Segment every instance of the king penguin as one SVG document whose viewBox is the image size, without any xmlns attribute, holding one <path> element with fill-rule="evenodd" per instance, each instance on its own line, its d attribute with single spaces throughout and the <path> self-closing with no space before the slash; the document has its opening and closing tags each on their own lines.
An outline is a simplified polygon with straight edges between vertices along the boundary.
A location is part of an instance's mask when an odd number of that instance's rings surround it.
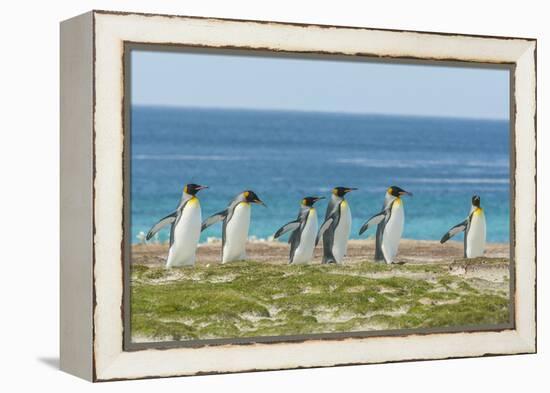
<svg viewBox="0 0 550 393">
<path fill-rule="evenodd" d="M 153 226 L 146 236 L 147 240 L 151 239 L 160 229 L 171 223 L 170 240 L 170 246 L 166 266 L 168 268 L 178 266 L 193 266 L 195 263 L 195 254 L 201 231 L 201 209 L 199 201 L 196 195 L 199 191 L 208 187 L 195 184 L 187 184 L 184 188 L 180 202 L 176 210 L 169 215 L 163 218 Z"/>
<path fill-rule="evenodd" d="M 346 194 L 357 189 L 346 187 L 335 187 L 332 191 L 332 195 L 325 214 L 325 219 L 319 230 L 316 240 L 316 245 L 322 236 L 323 240 L 323 254 L 322 263 L 342 263 L 344 257 L 347 251 L 347 245 L 351 228 L 352 218 L 350 209 L 347 200 L 344 198 Z"/>
<path fill-rule="evenodd" d="M 259 204 L 267 207 L 253 191 L 248 190 L 239 194 L 231 201 L 226 209 L 207 218 L 202 224 L 201 231 L 218 222 L 223 220 L 222 235 L 222 264 L 233 261 L 242 260 L 246 259 L 246 252 L 245 248 L 248 237 L 251 213 L 251 203 Z"/>
<path fill-rule="evenodd" d="M 472 198 L 470 213 L 465 220 L 451 228 L 440 240 L 442 244 L 460 232 L 465 231 L 464 238 L 464 258 L 474 258 L 482 256 L 484 252 L 486 240 L 486 222 L 484 212 L 480 205 L 480 197 L 475 194 Z"/>
<path fill-rule="evenodd" d="M 397 186 L 391 186 L 386 193 L 382 211 L 369 218 L 360 229 L 359 236 L 374 225 L 378 225 L 376 235 L 375 261 L 384 261 L 388 264 L 393 263 L 398 251 L 399 243 L 402 235 L 404 224 L 404 211 L 403 202 L 401 198 L 404 195 L 412 196 L 412 193 L 408 192 Z"/>
<path fill-rule="evenodd" d="M 316 210 L 313 206 L 316 202 L 325 197 L 313 197 L 309 196 L 302 199 L 299 212 L 296 220 L 290 222 L 281 227 L 274 235 L 275 239 L 292 230 L 289 240 L 290 246 L 290 251 L 289 264 L 306 264 L 312 260 L 315 246 L 315 241 L 318 228 L 318 223 Z"/>
</svg>

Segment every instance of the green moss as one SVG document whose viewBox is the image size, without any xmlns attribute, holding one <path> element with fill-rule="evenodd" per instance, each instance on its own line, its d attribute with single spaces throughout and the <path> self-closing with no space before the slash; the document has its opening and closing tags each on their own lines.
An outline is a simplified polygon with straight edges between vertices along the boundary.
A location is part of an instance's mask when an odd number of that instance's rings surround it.
<svg viewBox="0 0 550 393">
<path fill-rule="evenodd" d="M 477 257 L 479 258 L 461 259 L 455 260 L 453 264 L 466 265 L 508 265 L 509 261 L 507 258 L 495 258 L 481 257 Z"/>
<path fill-rule="evenodd" d="M 256 262 L 239 262 L 231 264 L 170 270 L 162 268 L 134 265 L 132 269 L 131 326 L 133 335 L 173 340 L 318 333 L 403 328 L 440 327 L 500 323 L 508 321 L 508 294 L 502 291 L 484 292 L 475 289 L 462 277 L 448 275 L 448 266 L 434 265 L 389 265 L 366 262 L 354 265 L 319 265 L 297 266 L 265 264 Z"/>
<path fill-rule="evenodd" d="M 164 275 L 164 268 L 154 268 L 143 272 L 141 276 L 142 279 L 149 280 L 159 279 L 163 277 Z"/>
<path fill-rule="evenodd" d="M 131 270 L 132 278 L 135 279 L 141 278 L 142 275 L 149 270 L 149 267 L 145 265 L 140 265 L 134 264 L 133 266 L 132 264 Z"/>
</svg>

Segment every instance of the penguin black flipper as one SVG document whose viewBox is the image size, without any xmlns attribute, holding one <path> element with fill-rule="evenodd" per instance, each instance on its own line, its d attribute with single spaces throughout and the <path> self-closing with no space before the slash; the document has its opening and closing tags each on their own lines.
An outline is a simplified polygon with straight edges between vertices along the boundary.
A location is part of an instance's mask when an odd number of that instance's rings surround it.
<svg viewBox="0 0 550 393">
<path fill-rule="evenodd" d="M 157 232 L 165 226 L 171 224 L 173 224 L 176 220 L 178 213 L 178 211 L 174 211 L 174 212 L 163 218 L 156 223 L 149 231 L 146 236 L 146 240 L 150 240 Z"/>
<path fill-rule="evenodd" d="M 175 236 L 174 231 L 175 233 L 175 229 L 179 221 L 182 216 L 181 214 L 178 214 L 173 224 L 170 229 L 170 240 L 169 244 L 171 248 L 174 242 Z"/>
<path fill-rule="evenodd" d="M 383 220 L 377 227 L 375 241 L 375 255 L 374 257 L 375 261 L 385 261 L 385 258 L 383 254 L 381 246 L 383 238 L 383 235 L 385 227 L 387 220 Z"/>
<path fill-rule="evenodd" d="M 466 230 L 467 226 L 468 226 L 469 218 L 454 226 L 441 238 L 440 243 L 442 244 L 444 243 L 452 237 L 461 232 L 465 230 Z"/>
<path fill-rule="evenodd" d="M 377 225 L 375 249 L 375 261 L 379 261 L 384 259 L 381 247 L 382 236 L 384 229 L 385 223 L 388 219 L 391 214 L 391 209 L 386 209 L 376 214 L 367 220 L 360 229 L 359 234 L 360 235 L 373 226 Z"/>
<path fill-rule="evenodd" d="M 289 262 L 291 265 L 293 262 L 295 253 L 301 241 L 301 235 L 304 228 L 307 222 L 309 216 L 310 210 L 309 208 L 304 208 L 299 211 L 297 218 L 295 221 L 299 223 L 299 226 L 291 234 L 288 241 L 290 245 L 290 249 Z"/>
<path fill-rule="evenodd" d="M 328 217 L 321 226 L 317 235 L 315 243 L 315 246 L 317 246 L 320 240 L 323 235 L 327 230 L 333 223 L 335 219 L 335 215 L 331 215 L 333 216 Z"/>
<path fill-rule="evenodd" d="M 300 228 L 297 229 L 299 230 L 294 230 L 289 237 L 288 242 L 288 244 L 292 244 L 291 245 L 297 240 L 299 240 L 300 236 Z"/>
<path fill-rule="evenodd" d="M 187 204 L 191 199 L 188 199 L 183 202 L 182 202 L 178 208 L 173 214 L 175 213 L 174 221 L 173 222 L 170 229 L 170 244 L 169 242 L 170 247 L 173 245 L 174 241 L 174 232 L 177 225 L 182 216 L 182 213 Z"/>
<path fill-rule="evenodd" d="M 322 225 L 319 231 L 317 236 L 315 245 L 317 245 L 322 236 L 323 239 L 323 256 L 322 263 L 336 263 L 335 257 L 332 253 L 332 249 L 334 242 L 335 228 L 339 225 L 340 212 L 338 208 L 332 215 L 328 217 Z"/>
<path fill-rule="evenodd" d="M 301 237 L 301 229 L 300 229 L 293 231 L 290 237 L 289 238 L 288 242 L 290 245 L 289 264 L 293 263 L 294 256 L 295 252 L 298 247 L 300 243 Z"/>
<path fill-rule="evenodd" d="M 290 261 L 292 261 L 295 249 L 299 243 L 300 233 L 299 229 L 301 225 L 301 221 L 298 219 L 288 223 L 284 225 L 275 233 L 274 238 L 276 239 L 288 232 L 292 231 L 290 236 L 288 242 L 291 246 L 290 253 Z"/>
<path fill-rule="evenodd" d="M 203 222 L 201 226 L 201 232 L 212 225 L 223 220 L 227 217 L 228 213 L 228 209 L 219 212 L 212 215 L 205 220 Z"/>
<path fill-rule="evenodd" d="M 301 235 L 303 228 L 305 224 L 305 221 L 302 221 L 297 229 L 292 232 L 289 238 L 288 242 L 290 245 L 289 264 L 293 263 L 294 257 L 295 252 L 299 245 L 301 240 Z"/>
<path fill-rule="evenodd" d="M 389 211 L 385 210 L 376 214 L 367 220 L 360 229 L 359 234 L 360 235 L 362 234 L 371 227 L 375 225 L 377 225 L 382 222 L 388 213 L 388 212 Z"/>
<path fill-rule="evenodd" d="M 280 228 L 277 231 L 274 235 L 275 240 L 284 234 L 290 231 L 294 231 L 299 228 L 301 223 L 299 220 L 295 220 L 288 223 L 284 225 Z"/>
<path fill-rule="evenodd" d="M 336 260 L 333 254 L 332 248 L 334 244 L 335 236 L 335 229 L 339 223 L 339 215 L 335 215 L 327 220 L 323 225 L 325 228 L 321 227 L 322 231 L 319 231 L 318 237 L 315 242 L 319 241 L 322 235 L 323 241 L 323 254 L 322 263 L 336 263 Z"/>
<path fill-rule="evenodd" d="M 318 234 L 316 238 L 315 246 L 317 246 L 320 240 L 323 235 L 332 225 L 337 226 L 339 222 L 340 208 L 340 203 L 335 203 L 332 199 L 329 203 L 325 217 L 325 220 L 319 229 Z M 333 239 L 333 235 L 331 241 L 331 243 Z"/>
</svg>

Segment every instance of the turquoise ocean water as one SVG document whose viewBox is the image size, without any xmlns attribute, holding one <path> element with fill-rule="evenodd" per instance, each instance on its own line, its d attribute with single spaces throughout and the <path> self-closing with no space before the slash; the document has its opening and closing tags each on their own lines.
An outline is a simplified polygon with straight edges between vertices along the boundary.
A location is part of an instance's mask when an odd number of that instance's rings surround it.
<svg viewBox="0 0 550 393">
<path fill-rule="evenodd" d="M 352 238 L 358 238 L 358 229 L 368 217 L 380 210 L 386 188 L 395 184 L 414 193 L 414 197 L 405 199 L 405 220 L 404 238 L 438 240 L 447 229 L 467 216 L 472 194 L 479 194 L 486 214 L 488 229 L 487 236 L 489 242 L 507 242 L 509 238 L 509 121 L 304 112 L 175 108 L 133 106 L 131 112 L 131 220 L 132 242 L 138 242 L 138 233 L 147 231 L 159 219 L 176 209 L 184 183 L 192 182 L 210 186 L 199 194 L 204 217 L 223 209 L 236 194 L 246 189 L 253 189 L 268 206 L 267 210 L 259 205 L 253 207 L 250 235 L 259 238 L 269 238 L 283 223 L 295 218 L 301 198 L 308 195 L 329 196 L 332 186 L 347 186 L 360 188 L 348 196 L 353 218 Z M 202 233 L 202 242 L 209 237 L 221 237 L 221 225 L 215 225 Z M 160 233 L 160 241 L 167 241 L 170 232 L 167 228 Z M 317 206 L 321 218 L 327 203 L 322 200 Z"/>
</svg>

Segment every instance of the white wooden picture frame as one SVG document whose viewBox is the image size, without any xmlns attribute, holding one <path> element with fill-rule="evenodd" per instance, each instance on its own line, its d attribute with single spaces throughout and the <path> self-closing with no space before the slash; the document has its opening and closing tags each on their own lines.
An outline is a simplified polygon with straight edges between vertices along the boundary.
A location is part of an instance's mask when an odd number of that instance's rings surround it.
<svg viewBox="0 0 550 393">
<path fill-rule="evenodd" d="M 62 22 L 61 28 L 61 369 L 91 381 L 99 381 L 345 365 L 527 353 L 536 352 L 536 39 L 492 37 L 332 26 L 307 25 L 178 16 L 93 11 Z M 125 45 L 141 44 L 177 47 L 261 51 L 307 55 L 359 57 L 387 61 L 463 62 L 506 65 L 512 70 L 512 170 L 513 272 L 512 285 L 514 320 L 510 326 L 492 330 L 476 331 L 402 333 L 383 336 L 344 336 L 277 342 L 233 343 L 161 348 L 132 348 L 125 345 L 125 324 L 124 203 L 127 187 L 124 170 L 125 150 L 124 72 Z"/>
</svg>

